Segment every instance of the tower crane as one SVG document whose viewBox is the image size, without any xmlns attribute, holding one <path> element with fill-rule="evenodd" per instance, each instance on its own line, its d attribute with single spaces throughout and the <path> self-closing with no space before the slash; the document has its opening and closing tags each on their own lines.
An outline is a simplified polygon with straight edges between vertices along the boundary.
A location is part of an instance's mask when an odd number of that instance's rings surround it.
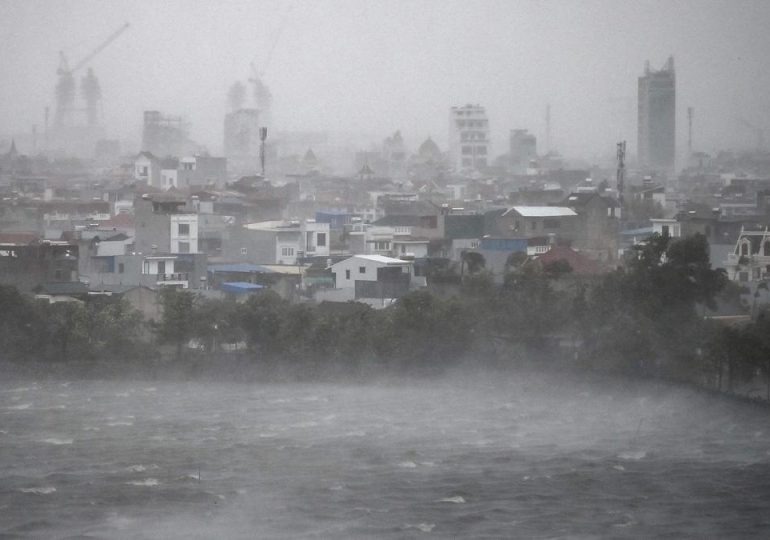
<svg viewBox="0 0 770 540">
<path fill-rule="evenodd" d="M 287 23 L 289 15 L 294 6 L 290 4 L 285 11 L 279 26 L 273 38 L 263 63 L 261 72 L 256 66 L 257 56 L 250 62 L 251 76 L 248 80 L 254 85 L 253 90 L 253 96 L 256 103 L 256 107 L 260 110 L 264 123 L 270 124 L 270 110 L 272 103 L 272 95 L 269 88 L 263 81 L 263 77 L 269 66 L 275 50 Z"/>
<path fill-rule="evenodd" d="M 59 65 L 57 70 L 58 80 L 56 87 L 56 107 L 54 119 L 54 126 L 59 127 L 72 123 L 72 113 L 75 109 L 74 105 L 75 97 L 75 86 L 74 73 L 83 67 L 121 35 L 130 25 L 126 22 L 92 50 L 71 68 L 68 59 L 63 51 L 59 51 Z M 98 82 L 90 69 L 88 76 L 84 79 L 83 92 L 88 113 L 89 123 L 95 122 L 96 112 L 96 104 L 101 95 Z"/>
</svg>

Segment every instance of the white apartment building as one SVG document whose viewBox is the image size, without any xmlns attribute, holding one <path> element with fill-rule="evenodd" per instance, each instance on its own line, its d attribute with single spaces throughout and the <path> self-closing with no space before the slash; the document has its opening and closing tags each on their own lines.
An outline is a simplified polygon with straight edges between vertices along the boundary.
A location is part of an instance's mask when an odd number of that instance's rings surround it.
<svg viewBox="0 0 770 540">
<path fill-rule="evenodd" d="M 488 167 L 491 157 L 489 123 L 484 106 L 467 104 L 461 107 L 451 107 L 449 114 L 449 156 L 452 167 L 457 171 L 473 171 Z"/>
</svg>

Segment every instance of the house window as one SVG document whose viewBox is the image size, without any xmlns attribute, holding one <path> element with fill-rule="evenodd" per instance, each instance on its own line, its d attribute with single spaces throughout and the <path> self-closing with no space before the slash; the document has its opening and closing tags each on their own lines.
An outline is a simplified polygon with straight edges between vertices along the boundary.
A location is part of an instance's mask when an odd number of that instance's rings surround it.
<svg viewBox="0 0 770 540">
<path fill-rule="evenodd" d="M 179 245 L 179 253 L 189 253 L 190 251 L 190 243 L 188 242 L 179 242 L 178 247 Z"/>
<path fill-rule="evenodd" d="M 295 251 L 293 247 L 283 247 L 282 250 L 282 256 L 294 256 Z"/>
<path fill-rule="evenodd" d="M 366 267 L 364 266 L 360 266 L 359 269 L 359 273 L 361 274 L 365 274 L 366 272 Z"/>
<path fill-rule="evenodd" d="M 186 223 L 179 223 L 178 226 L 178 232 L 179 236 L 189 236 L 190 232 L 190 225 Z"/>
<path fill-rule="evenodd" d="M 662 236 L 668 236 L 670 235 L 669 230 L 669 226 L 667 225 L 663 225 L 662 228 Z"/>
<path fill-rule="evenodd" d="M 531 223 L 530 221 L 531 229 L 533 231 L 537 229 L 537 223 L 536 221 L 532 221 Z"/>
<path fill-rule="evenodd" d="M 166 265 L 165 261 L 159 261 L 157 264 L 157 273 L 161 275 L 165 275 Z"/>
<path fill-rule="evenodd" d="M 765 256 L 769 256 L 770 254 L 770 242 L 765 242 L 764 244 L 764 248 L 763 255 Z"/>
<path fill-rule="evenodd" d="M 124 272 L 124 263 L 119 263 L 118 266 L 118 273 L 123 274 Z"/>
<path fill-rule="evenodd" d="M 390 242 L 386 241 L 376 241 L 375 244 L 375 250 L 378 251 L 388 251 L 390 248 Z"/>
<path fill-rule="evenodd" d="M 472 147 L 470 146 L 463 146 L 462 149 L 462 154 L 465 155 L 471 155 L 472 153 Z"/>
<path fill-rule="evenodd" d="M 246 256 L 247 254 L 247 249 L 246 247 L 242 247 L 240 250 L 240 252 L 242 256 Z"/>
<path fill-rule="evenodd" d="M 326 233 L 318 233 L 317 236 L 317 246 L 320 247 L 325 247 L 326 245 Z"/>
<path fill-rule="evenodd" d="M 346 269 L 345 272 L 345 274 L 346 280 L 350 280 L 350 269 Z"/>
<path fill-rule="evenodd" d="M 557 219 L 545 219 L 544 222 L 544 228 L 549 229 L 556 229 L 560 228 L 560 221 Z"/>
<path fill-rule="evenodd" d="M 745 242 L 741 244 L 741 248 L 740 248 L 742 257 L 743 256 L 748 256 L 749 252 L 748 253 L 749 244 L 746 242 Z"/>
</svg>

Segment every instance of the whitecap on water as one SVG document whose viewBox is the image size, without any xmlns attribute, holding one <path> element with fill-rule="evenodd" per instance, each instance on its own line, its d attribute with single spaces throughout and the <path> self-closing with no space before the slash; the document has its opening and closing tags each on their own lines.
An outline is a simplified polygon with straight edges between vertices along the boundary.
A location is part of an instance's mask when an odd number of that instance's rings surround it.
<svg viewBox="0 0 770 540">
<path fill-rule="evenodd" d="M 115 421 L 113 422 L 109 422 L 108 421 L 107 426 L 111 427 L 132 426 L 133 426 L 133 422 L 123 421 Z"/>
<path fill-rule="evenodd" d="M 57 445 L 68 445 L 73 444 L 73 439 L 48 438 L 41 440 L 41 442 L 48 444 Z"/>
<path fill-rule="evenodd" d="M 646 457 L 648 452 L 639 450 L 637 451 L 627 451 L 619 453 L 616 457 L 623 460 L 634 460 L 632 461 L 640 460 Z"/>
<path fill-rule="evenodd" d="M 7 407 L 8 410 L 24 410 L 28 409 L 33 405 L 28 403 L 26 404 L 22 404 L 14 406 Z"/>
<path fill-rule="evenodd" d="M 319 425 L 318 422 L 314 421 L 304 421 L 298 423 L 292 424 L 288 427 L 295 428 L 303 428 L 316 427 Z"/>
<path fill-rule="evenodd" d="M 612 468 L 619 471 L 624 472 L 626 469 L 621 465 L 614 465 Z"/>
<path fill-rule="evenodd" d="M 142 465 L 134 465 L 127 467 L 128 468 L 126 469 L 132 472 L 142 472 L 146 471 L 146 467 Z"/>
<path fill-rule="evenodd" d="M 403 461 L 398 464 L 399 467 L 404 468 L 416 468 L 417 466 L 416 462 L 410 461 Z"/>
<path fill-rule="evenodd" d="M 450 497 L 444 498 L 438 500 L 437 502 L 449 503 L 458 504 L 462 504 L 466 502 L 464 498 L 461 496 L 454 496 Z"/>
<path fill-rule="evenodd" d="M 406 524 L 403 528 L 410 529 L 416 529 L 422 532 L 430 533 L 434 529 L 436 525 L 435 523 L 421 523 L 417 524 Z"/>
<path fill-rule="evenodd" d="M 56 488 L 51 486 L 46 486 L 44 487 L 21 488 L 20 490 L 22 493 L 26 493 L 40 495 L 45 495 L 50 494 L 56 492 Z"/>
<path fill-rule="evenodd" d="M 126 482 L 127 485 L 142 486 L 150 487 L 159 485 L 159 481 L 154 478 L 148 478 L 144 480 L 132 481 Z"/>
<path fill-rule="evenodd" d="M 9 392 L 26 392 L 32 390 L 37 390 L 37 385 L 30 387 L 20 387 L 9 390 Z"/>
</svg>

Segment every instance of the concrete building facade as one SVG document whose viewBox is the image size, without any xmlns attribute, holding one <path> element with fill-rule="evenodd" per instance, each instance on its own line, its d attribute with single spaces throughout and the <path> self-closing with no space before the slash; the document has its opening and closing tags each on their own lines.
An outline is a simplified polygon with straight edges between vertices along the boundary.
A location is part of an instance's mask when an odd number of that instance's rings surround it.
<svg viewBox="0 0 770 540">
<path fill-rule="evenodd" d="M 644 75 L 638 78 L 638 160 L 641 168 L 669 172 L 673 172 L 675 168 L 676 142 L 676 89 L 673 56 L 669 58 L 662 70 L 651 70 L 648 61 L 645 67 Z"/>
<path fill-rule="evenodd" d="M 521 173 L 526 171 L 531 161 L 537 159 L 537 140 L 534 134 L 529 133 L 527 129 L 515 129 L 510 132 L 509 142 L 510 166 L 514 172 Z"/>
<path fill-rule="evenodd" d="M 488 167 L 490 156 L 490 132 L 489 123 L 484 106 L 468 104 L 460 107 L 452 107 L 449 112 L 449 156 L 451 166 L 457 171 L 470 171 L 482 169 Z"/>
</svg>

